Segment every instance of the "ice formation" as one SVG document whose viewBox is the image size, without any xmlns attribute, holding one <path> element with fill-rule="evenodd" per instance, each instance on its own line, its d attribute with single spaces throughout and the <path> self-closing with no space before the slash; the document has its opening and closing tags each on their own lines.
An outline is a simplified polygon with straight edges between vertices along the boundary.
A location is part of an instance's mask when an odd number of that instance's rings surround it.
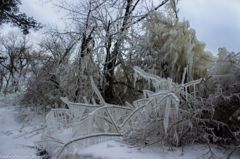
<svg viewBox="0 0 240 159">
<path fill-rule="evenodd" d="M 163 126 L 161 130 L 163 134 L 169 134 L 177 138 L 176 133 L 177 129 L 175 129 L 169 133 L 169 127 L 175 119 L 182 117 L 179 113 L 180 92 L 184 94 L 186 99 L 191 98 L 195 98 L 186 92 L 188 88 L 201 82 L 201 79 L 187 83 L 175 84 L 169 77 L 168 79 L 162 78 L 144 71 L 141 68 L 134 66 L 135 75 L 135 79 L 139 78 L 143 78 L 151 82 L 155 88 L 155 92 L 147 90 L 143 90 L 144 94 L 144 98 L 138 100 L 133 102 L 133 106 L 128 103 L 127 106 L 121 106 L 109 104 L 105 102 L 96 86 L 95 85 L 92 77 L 89 77 L 93 88 L 96 95 L 100 101 L 100 104 L 96 104 L 95 99 L 92 99 L 92 105 L 87 101 L 84 103 L 74 103 L 69 101 L 66 97 L 61 99 L 64 103 L 68 105 L 69 109 L 53 109 L 47 114 L 46 118 L 47 128 L 42 141 L 35 142 L 35 145 L 40 148 L 45 149 L 54 157 L 58 157 L 66 155 L 74 151 L 74 146 L 86 146 L 111 139 L 121 136 L 130 129 L 133 130 L 146 127 L 146 122 L 151 121 L 151 114 L 154 114 L 163 120 Z M 71 140 L 63 145 L 63 143 L 57 136 L 65 131 L 69 131 Z M 185 68 L 184 74 L 186 74 L 187 68 Z M 48 140 L 49 137 L 55 140 Z"/>
<path fill-rule="evenodd" d="M 142 57 L 147 57 L 155 60 L 149 61 L 145 61 L 149 68 L 147 69 L 154 69 L 152 73 L 156 72 L 157 75 L 161 77 L 171 77 L 174 82 L 180 83 L 182 79 L 182 73 L 184 72 L 184 68 L 188 65 L 188 75 L 186 79 L 187 82 L 198 79 L 199 77 L 206 78 L 206 72 L 208 68 L 210 68 L 217 59 L 216 57 L 209 52 L 204 50 L 206 44 L 197 40 L 195 29 L 189 28 L 189 22 L 184 19 L 181 23 L 178 18 L 177 18 L 172 15 L 167 16 L 162 13 L 157 12 L 153 12 L 150 16 L 150 22 L 146 23 L 145 27 L 147 31 L 146 36 L 146 47 L 143 53 Z M 153 68 L 153 64 L 157 66 Z"/>
</svg>

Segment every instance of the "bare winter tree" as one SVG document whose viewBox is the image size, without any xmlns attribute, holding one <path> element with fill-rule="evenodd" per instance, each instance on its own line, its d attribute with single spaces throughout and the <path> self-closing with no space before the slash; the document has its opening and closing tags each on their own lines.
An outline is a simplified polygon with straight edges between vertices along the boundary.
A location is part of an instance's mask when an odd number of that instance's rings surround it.
<svg viewBox="0 0 240 159">
<path fill-rule="evenodd" d="M 37 62 L 31 68 L 31 78 L 28 82 L 27 92 L 24 99 L 27 103 L 32 102 L 45 105 L 45 106 L 50 105 L 54 105 L 54 103 L 59 103 L 59 98 L 65 94 L 67 94 L 67 90 L 62 86 L 62 81 L 60 80 L 60 76 L 61 72 L 60 68 L 69 65 L 69 59 L 73 51 L 78 40 L 75 35 L 74 37 L 70 34 L 59 34 L 56 28 L 50 28 L 43 36 L 39 43 L 39 48 L 38 52 L 35 57 Z"/>
</svg>

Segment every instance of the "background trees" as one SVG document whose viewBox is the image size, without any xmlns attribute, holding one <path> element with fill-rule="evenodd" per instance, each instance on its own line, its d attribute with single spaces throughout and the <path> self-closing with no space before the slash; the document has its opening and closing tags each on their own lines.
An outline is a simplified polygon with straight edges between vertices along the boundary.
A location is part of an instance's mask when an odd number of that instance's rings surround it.
<svg viewBox="0 0 240 159">
<path fill-rule="evenodd" d="M 5 86 L 4 91 L 10 91 L 10 92 L 14 91 L 14 92 L 18 91 L 20 83 L 23 83 L 25 79 L 30 68 L 33 59 L 31 54 L 33 50 L 31 45 L 29 41 L 29 37 L 18 34 L 18 33 L 11 32 L 6 36 L 1 37 L 1 48 L 2 54 L 1 61 L 0 66 L 1 64 L 1 78 L 2 80 L 1 85 L 2 88 L 3 84 L 3 78 L 5 82 Z"/>
</svg>

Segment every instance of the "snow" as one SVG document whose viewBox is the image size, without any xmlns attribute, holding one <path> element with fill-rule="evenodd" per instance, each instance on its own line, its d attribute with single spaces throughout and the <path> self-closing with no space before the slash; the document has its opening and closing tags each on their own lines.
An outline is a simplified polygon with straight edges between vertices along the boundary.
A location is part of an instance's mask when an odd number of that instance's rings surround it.
<svg viewBox="0 0 240 159">
<path fill-rule="evenodd" d="M 41 130 L 44 121 L 44 115 L 38 114 L 28 108 L 21 108 L 17 103 L 16 95 L 10 95 L 5 97 L 0 96 L 0 158 L 40 158 L 35 154 L 38 152 L 35 148 L 31 148 L 31 146 L 34 146 L 34 141 L 39 141 L 41 134 Z M 149 146 L 145 148 L 141 148 L 140 150 L 136 147 L 131 147 L 120 140 L 112 140 L 100 143 L 86 147 L 79 147 L 77 146 L 73 149 L 77 150 L 76 158 L 93 158 L 126 159 L 165 159 L 163 158 L 172 159 L 202 159 L 209 158 L 211 154 L 206 154 L 209 150 L 207 144 L 196 144 L 196 143 L 185 146 L 182 151 L 182 147 L 173 147 L 173 152 L 169 147 L 159 146 Z M 224 154 L 225 149 L 215 145 L 211 145 L 211 148 L 218 158 L 222 157 L 226 159 L 228 153 Z M 70 132 L 64 132 L 56 137 L 61 139 L 66 144 L 70 139 L 68 135 L 66 135 Z M 235 159 L 239 158 L 238 153 L 234 153 L 231 159 Z M 37 129 L 41 129 L 39 131 L 32 131 Z"/>
<path fill-rule="evenodd" d="M 2 97 L 1 95 L 0 100 L 0 153 L 0 158 L 38 158 L 36 155 L 37 151 L 36 149 L 28 147 L 29 146 L 34 146 L 33 140 L 34 141 L 40 140 L 40 133 L 36 134 L 38 132 L 34 132 L 24 135 L 25 133 L 39 128 L 40 126 L 34 123 L 30 123 L 29 120 L 32 116 L 29 114 L 30 110 L 24 110 L 24 112 L 19 111 L 20 106 L 15 104 L 14 103 L 14 96 L 10 96 Z M 35 120 L 34 118 L 32 121 Z M 20 136 L 23 135 L 25 136 Z"/>
<path fill-rule="evenodd" d="M 184 147 L 183 152 L 181 147 L 174 147 L 172 152 L 169 149 L 169 147 L 154 146 L 149 148 L 144 148 L 140 150 L 137 149 L 139 148 L 131 148 L 127 145 L 120 142 L 121 141 L 116 141 L 110 140 L 112 141 L 108 141 L 93 145 L 89 147 L 81 148 L 76 155 L 79 156 L 92 156 L 96 158 L 100 158 L 121 159 L 166 159 L 164 158 L 171 159 L 202 159 L 209 158 L 209 154 L 207 154 L 206 154 L 209 150 L 207 145 L 201 144 L 195 144 Z M 213 146 L 214 151 L 220 159 L 220 157 L 226 158 L 227 156 L 223 154 L 224 150 L 225 149 L 215 146 Z M 239 158 L 236 155 L 235 158 Z M 203 156 L 205 154 L 207 155 Z"/>
</svg>

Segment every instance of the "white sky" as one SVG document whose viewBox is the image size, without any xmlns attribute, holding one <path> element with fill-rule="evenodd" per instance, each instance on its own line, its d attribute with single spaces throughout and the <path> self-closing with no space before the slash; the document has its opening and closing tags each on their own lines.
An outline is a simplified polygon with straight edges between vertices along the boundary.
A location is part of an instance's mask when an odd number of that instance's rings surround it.
<svg viewBox="0 0 240 159">
<path fill-rule="evenodd" d="M 219 47 L 226 47 L 228 51 L 232 51 L 236 53 L 240 52 L 240 0 L 180 0 L 178 6 L 180 8 L 179 17 L 181 22 L 184 18 L 190 22 L 190 27 L 196 30 L 198 40 L 203 41 L 207 44 L 205 50 L 210 51 L 216 55 Z M 54 8 L 48 4 L 43 4 L 38 0 L 22 0 L 22 6 L 20 6 L 20 12 L 25 12 L 29 16 L 33 16 L 37 21 L 42 23 L 46 25 L 56 24 L 61 25 L 62 22 L 59 18 L 64 14 L 57 13 Z M 4 27 L 2 31 L 4 33 L 12 29 L 8 27 Z"/>
</svg>

